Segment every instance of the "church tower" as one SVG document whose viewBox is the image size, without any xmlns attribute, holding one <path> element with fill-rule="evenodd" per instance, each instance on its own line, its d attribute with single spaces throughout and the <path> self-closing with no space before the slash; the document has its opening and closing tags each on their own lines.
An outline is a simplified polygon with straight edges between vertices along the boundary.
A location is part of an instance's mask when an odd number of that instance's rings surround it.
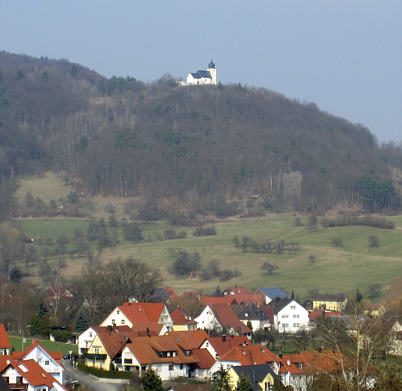
<svg viewBox="0 0 402 391">
<path fill-rule="evenodd" d="M 211 60 L 209 64 L 207 69 L 209 72 L 211 76 L 211 84 L 216 85 L 217 83 L 217 72 L 216 67 L 211 57 Z"/>
</svg>

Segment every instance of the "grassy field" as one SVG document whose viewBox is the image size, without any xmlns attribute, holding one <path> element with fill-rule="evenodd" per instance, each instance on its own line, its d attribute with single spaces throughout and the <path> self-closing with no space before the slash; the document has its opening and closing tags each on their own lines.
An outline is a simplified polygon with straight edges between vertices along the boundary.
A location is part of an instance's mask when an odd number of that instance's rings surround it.
<svg viewBox="0 0 402 391">
<path fill-rule="evenodd" d="M 353 293 L 358 287 L 364 296 L 371 284 L 380 284 L 383 288 L 382 295 L 386 294 L 393 281 L 402 276 L 402 217 L 392 217 L 398 229 L 387 230 L 365 227 L 318 228 L 312 232 L 305 227 L 293 227 L 294 216 L 282 214 L 275 214 L 262 218 L 243 220 L 234 220 L 216 223 L 217 236 L 197 237 L 192 236 L 193 228 L 173 227 L 166 222 L 148 223 L 139 223 L 146 241 L 135 245 L 121 240 L 115 248 L 103 250 L 102 259 L 103 263 L 119 257 L 132 256 L 160 270 L 164 278 L 164 284 L 175 286 L 178 291 L 197 290 L 206 292 L 214 290 L 218 285 L 222 288 L 237 283 L 253 288 L 267 286 L 281 286 L 290 291 L 294 289 L 297 295 L 305 297 L 310 289 L 317 289 L 322 292 L 340 292 Z M 202 281 L 198 278 L 178 278 L 169 273 L 169 267 L 173 263 L 168 250 L 173 248 L 199 252 L 205 265 L 211 259 L 219 260 L 221 269 L 237 269 L 242 273 L 241 277 L 223 282 L 216 279 Z M 56 237 L 64 234 L 70 237 L 76 228 L 85 232 L 88 225 L 87 220 L 73 219 L 23 219 L 18 221 L 25 234 L 35 237 Z M 249 252 L 245 253 L 233 246 L 232 239 L 236 234 L 239 238 L 246 236 L 258 242 L 268 240 L 294 242 L 298 242 L 302 250 L 294 254 L 258 254 Z M 167 241 L 157 241 L 157 235 L 168 228 L 187 232 L 187 238 Z M 65 270 L 66 277 L 79 274 L 85 263 L 85 259 L 75 259 L 68 262 L 68 266 Z M 265 262 L 275 263 L 279 268 L 272 276 L 265 276 L 259 267 Z M 368 238 L 372 235 L 378 236 L 380 245 L 375 248 L 368 247 Z M 332 247 L 331 240 L 336 237 L 342 239 L 343 247 Z M 120 237 L 122 228 L 117 228 Z"/>
<path fill-rule="evenodd" d="M 53 342 L 48 340 L 36 339 L 42 346 L 50 352 L 60 352 L 63 356 L 67 354 L 71 351 L 74 353 L 78 353 L 78 349 L 77 345 L 68 344 L 57 342 Z M 8 335 L 12 346 L 15 351 L 22 351 L 31 345 L 32 339 L 26 337 L 24 342 L 22 337 Z"/>
</svg>

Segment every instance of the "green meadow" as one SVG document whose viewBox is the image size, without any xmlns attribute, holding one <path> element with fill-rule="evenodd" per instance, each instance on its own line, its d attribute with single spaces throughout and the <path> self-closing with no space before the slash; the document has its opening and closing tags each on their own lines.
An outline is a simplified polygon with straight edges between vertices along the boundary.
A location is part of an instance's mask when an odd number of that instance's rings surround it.
<svg viewBox="0 0 402 391">
<path fill-rule="evenodd" d="M 50 352 L 60 352 L 63 356 L 69 354 L 70 351 L 77 354 L 78 350 L 77 345 L 69 344 L 58 342 L 53 342 L 48 340 L 40 339 L 36 339 L 42 346 Z M 15 351 L 22 351 L 29 347 L 33 340 L 29 338 L 9 335 L 10 342 L 12 347 Z"/>
<path fill-rule="evenodd" d="M 318 227 L 312 231 L 305 226 L 297 227 L 293 226 L 294 216 L 283 214 L 273 214 L 262 218 L 239 220 L 234 219 L 215 223 L 217 235 L 198 237 L 192 235 L 195 228 L 172 226 L 166 222 L 139 223 L 145 240 L 137 245 L 124 241 L 121 227 L 112 229 L 108 228 L 111 232 L 115 231 L 119 238 L 118 246 L 102 251 L 102 262 L 106 263 L 115 258 L 131 256 L 159 269 L 164 279 L 164 284 L 174 286 L 179 291 L 197 290 L 207 292 L 233 284 L 240 284 L 253 288 L 267 286 L 280 286 L 290 291 L 293 289 L 298 296 L 306 297 L 309 290 L 317 289 L 321 292 L 339 292 L 352 293 L 358 288 L 365 295 L 372 284 L 381 284 L 383 296 L 394 280 L 402 276 L 402 218 L 399 216 L 391 218 L 396 224 L 396 230 L 388 230 L 357 226 L 329 228 Z M 212 259 L 218 260 L 221 269 L 236 269 L 241 272 L 241 276 L 227 281 L 220 281 L 216 278 L 202 282 L 198 277 L 186 278 L 178 278 L 168 272 L 173 261 L 169 253 L 169 249 L 184 249 L 190 252 L 199 252 L 204 266 Z M 61 235 L 71 238 L 76 229 L 86 232 L 89 222 L 85 220 L 56 218 L 57 219 L 21 219 L 17 221 L 25 235 L 43 239 L 50 237 L 55 239 Z M 259 243 L 269 240 L 276 242 L 280 240 L 298 243 L 301 249 L 297 253 L 269 254 L 246 252 L 234 247 L 232 239 L 235 235 L 240 239 L 245 236 Z M 66 276 L 72 276 L 80 273 L 85 264 L 85 259 L 76 258 L 72 259 L 67 258 Z M 167 240 L 157 240 L 166 229 L 173 229 L 177 232 L 184 231 L 188 234 L 185 239 Z M 279 266 L 274 274 L 267 276 L 260 267 L 265 261 Z M 373 234 L 379 238 L 379 247 L 369 247 L 368 240 Z M 334 247 L 331 241 L 335 238 L 341 238 L 342 247 Z"/>
</svg>

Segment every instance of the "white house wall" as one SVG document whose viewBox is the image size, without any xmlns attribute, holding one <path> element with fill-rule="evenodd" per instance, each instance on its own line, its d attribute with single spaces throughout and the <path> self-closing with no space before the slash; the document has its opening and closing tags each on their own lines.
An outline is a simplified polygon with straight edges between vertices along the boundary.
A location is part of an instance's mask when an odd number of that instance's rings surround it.
<svg viewBox="0 0 402 391">
<path fill-rule="evenodd" d="M 205 329 L 209 330 L 216 329 L 222 329 L 222 327 L 216 318 L 209 306 L 206 306 L 200 315 L 194 319 L 197 323 L 197 328 L 200 329 Z"/>
<path fill-rule="evenodd" d="M 81 356 L 85 351 L 85 349 L 89 349 L 91 345 L 97 334 L 95 330 L 92 328 L 88 328 L 88 329 L 83 332 L 83 333 L 79 335 L 78 340 L 78 352 Z"/>
<path fill-rule="evenodd" d="M 309 320 L 308 311 L 303 307 L 295 301 L 292 301 L 287 305 L 274 316 L 274 320 L 275 326 L 279 332 L 296 332 L 304 328 L 308 328 Z"/>
</svg>

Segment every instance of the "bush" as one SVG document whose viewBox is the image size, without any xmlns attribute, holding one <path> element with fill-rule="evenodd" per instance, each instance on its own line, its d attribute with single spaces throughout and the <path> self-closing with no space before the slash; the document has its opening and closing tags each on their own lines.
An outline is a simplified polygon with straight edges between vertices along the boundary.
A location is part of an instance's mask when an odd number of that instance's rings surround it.
<svg viewBox="0 0 402 391">
<path fill-rule="evenodd" d="M 368 244 L 369 242 L 369 247 L 371 247 L 376 248 L 374 247 L 379 247 L 379 240 L 378 236 L 374 235 L 372 235 L 369 237 Z"/>
<path fill-rule="evenodd" d="M 351 226 L 355 225 L 362 226 L 368 226 L 376 228 L 387 229 L 394 229 L 395 225 L 393 222 L 389 221 L 384 218 L 380 217 L 366 216 L 362 217 L 354 216 L 345 216 L 337 216 L 334 218 L 322 218 L 320 222 L 323 227 L 328 227 L 328 228 L 340 226 Z"/>
<path fill-rule="evenodd" d="M 217 235 L 216 230 L 214 226 L 209 226 L 211 227 L 197 227 L 195 231 L 193 232 L 193 236 L 208 236 Z"/>
<path fill-rule="evenodd" d="M 82 371 L 89 374 L 102 378 L 124 379 L 131 379 L 133 375 L 133 373 L 129 371 L 107 371 L 100 369 L 86 366 L 85 364 L 79 361 L 77 365 L 77 368 Z"/>
<path fill-rule="evenodd" d="M 179 250 L 172 253 L 175 259 L 171 268 L 171 273 L 172 273 L 178 276 L 184 276 L 189 275 L 197 271 L 201 268 L 201 258 L 198 252 L 190 253 L 184 250 Z"/>
</svg>

